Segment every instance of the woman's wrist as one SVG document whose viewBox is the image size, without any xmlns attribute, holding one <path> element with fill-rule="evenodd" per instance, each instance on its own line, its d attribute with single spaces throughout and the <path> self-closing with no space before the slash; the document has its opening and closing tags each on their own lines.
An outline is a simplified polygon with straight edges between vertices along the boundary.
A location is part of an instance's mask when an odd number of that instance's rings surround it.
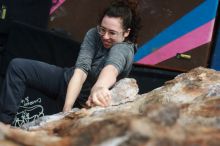
<svg viewBox="0 0 220 146">
<path fill-rule="evenodd" d="M 68 105 L 65 105 L 63 108 L 63 112 L 68 112 L 72 110 L 72 106 Z"/>
</svg>

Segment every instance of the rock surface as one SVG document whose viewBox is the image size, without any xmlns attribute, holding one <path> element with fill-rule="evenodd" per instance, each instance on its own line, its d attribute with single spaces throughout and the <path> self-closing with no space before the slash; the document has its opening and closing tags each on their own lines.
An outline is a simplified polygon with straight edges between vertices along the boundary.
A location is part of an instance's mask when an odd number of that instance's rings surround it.
<svg viewBox="0 0 220 146">
<path fill-rule="evenodd" d="M 53 115 L 43 117 L 33 122 L 27 124 L 20 128 L 12 128 L 0 123 L 0 145 L 9 146 L 143 146 L 215 146 L 220 145 L 220 72 L 206 68 L 198 67 L 186 73 L 181 74 L 172 80 L 167 82 L 161 87 L 141 95 L 138 94 L 138 87 L 134 79 L 124 79 L 118 82 L 112 90 L 113 100 L 110 106 L 106 108 L 98 107 L 94 107 L 90 109 L 74 109 L 68 113 L 60 113 Z"/>
</svg>

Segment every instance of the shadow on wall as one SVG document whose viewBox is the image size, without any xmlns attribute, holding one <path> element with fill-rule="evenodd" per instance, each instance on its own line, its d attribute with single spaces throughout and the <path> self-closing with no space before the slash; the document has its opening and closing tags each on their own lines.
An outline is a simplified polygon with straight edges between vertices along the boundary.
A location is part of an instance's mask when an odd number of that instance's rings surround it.
<svg viewBox="0 0 220 146">
<path fill-rule="evenodd" d="M 139 94 L 147 93 L 148 92 L 163 85 L 165 82 L 171 80 L 179 74 L 182 72 L 172 71 L 164 70 L 150 67 L 137 65 L 133 65 L 132 71 L 131 72 L 129 76 L 129 77 L 134 78 L 136 79 L 139 87 Z"/>
</svg>

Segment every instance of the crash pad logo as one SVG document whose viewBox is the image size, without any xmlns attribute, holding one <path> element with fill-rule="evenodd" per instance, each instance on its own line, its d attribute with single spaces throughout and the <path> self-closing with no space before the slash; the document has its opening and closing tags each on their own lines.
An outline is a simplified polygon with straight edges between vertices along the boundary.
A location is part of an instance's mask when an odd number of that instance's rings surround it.
<svg viewBox="0 0 220 146">
<path fill-rule="evenodd" d="M 44 109 L 42 105 L 41 104 L 42 101 L 41 98 L 37 98 L 37 99 L 31 101 L 28 96 L 22 100 L 20 105 L 19 110 L 17 113 L 13 122 L 13 125 L 16 127 L 20 127 L 24 124 L 32 121 L 40 117 L 44 116 Z"/>
</svg>

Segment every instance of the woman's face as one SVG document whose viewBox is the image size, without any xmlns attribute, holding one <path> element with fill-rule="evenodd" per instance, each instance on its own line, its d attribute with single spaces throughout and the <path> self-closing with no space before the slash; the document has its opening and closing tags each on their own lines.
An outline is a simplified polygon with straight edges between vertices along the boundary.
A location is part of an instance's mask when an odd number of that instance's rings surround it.
<svg viewBox="0 0 220 146">
<path fill-rule="evenodd" d="M 105 48 L 111 48 L 114 43 L 116 43 L 123 42 L 128 35 L 129 35 L 130 29 L 126 30 L 123 29 L 122 24 L 122 19 L 118 17 L 114 17 L 104 16 L 100 25 L 100 26 L 97 27 L 99 33 L 101 37 L 101 39 Z"/>
</svg>

